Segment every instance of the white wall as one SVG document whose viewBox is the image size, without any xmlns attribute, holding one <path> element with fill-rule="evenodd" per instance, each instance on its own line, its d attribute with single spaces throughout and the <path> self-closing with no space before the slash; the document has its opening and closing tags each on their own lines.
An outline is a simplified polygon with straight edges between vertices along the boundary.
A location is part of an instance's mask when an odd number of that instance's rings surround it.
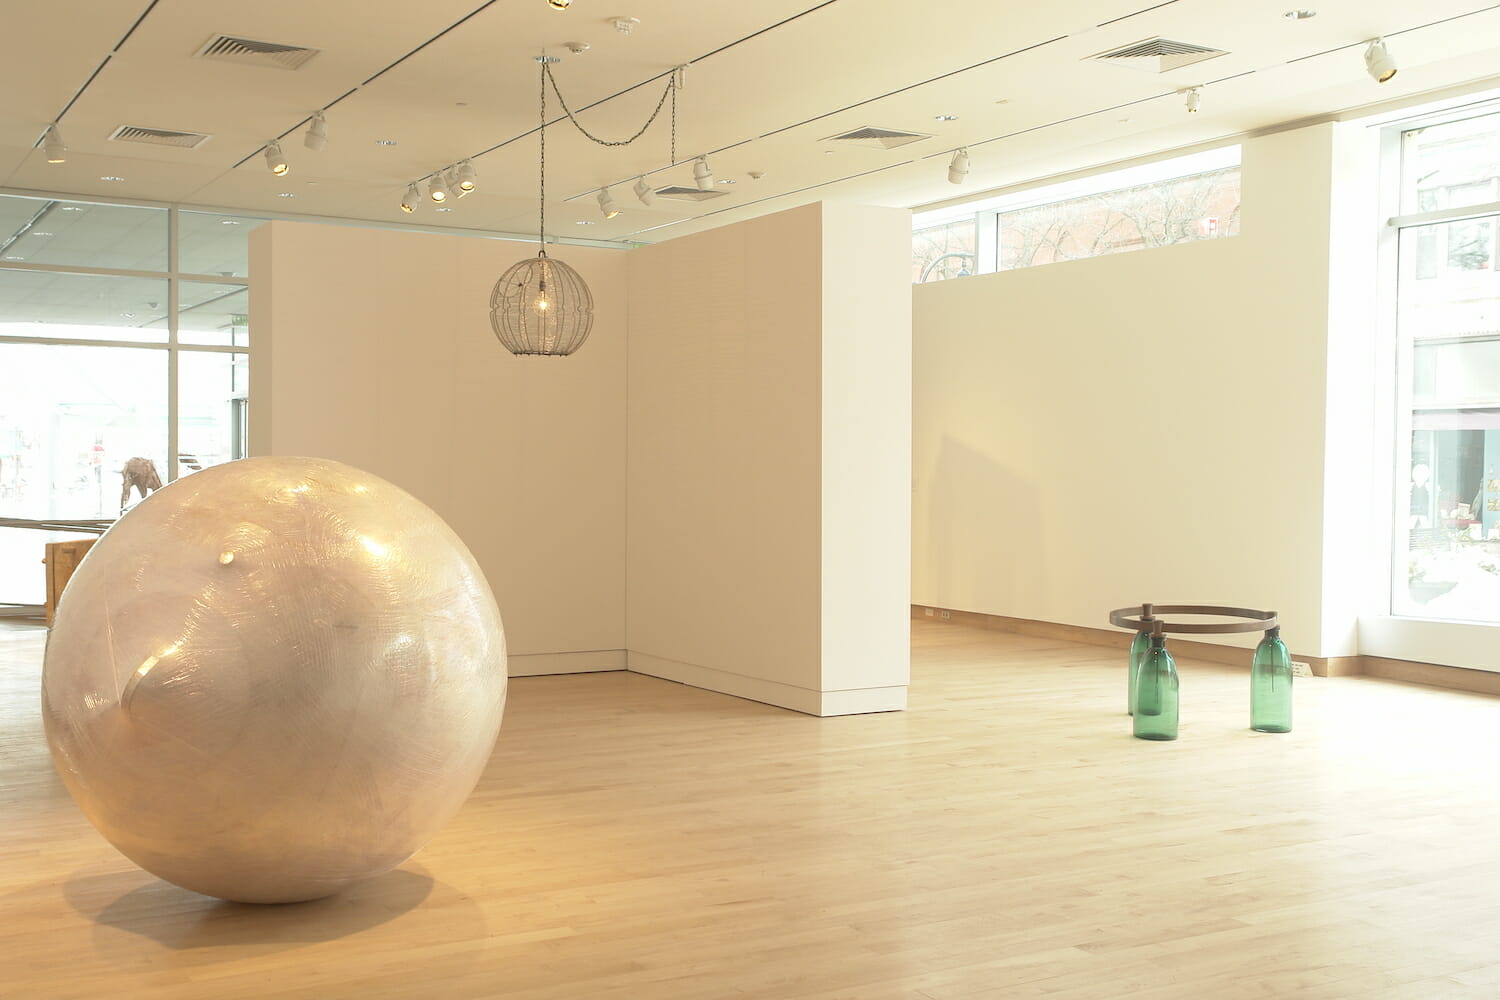
<svg viewBox="0 0 1500 1000">
<path fill-rule="evenodd" d="M 629 256 L 631 285 L 628 630 L 631 669 L 821 715 L 904 707 L 908 660 L 909 286 L 904 278 L 909 250 L 909 214 L 892 210 L 812 205 L 633 251 Z"/>
<path fill-rule="evenodd" d="M 1244 148 L 1241 236 L 919 286 L 914 295 L 914 600 L 921 604 L 1103 628 L 1107 610 L 1143 601 L 1241 605 L 1279 610 L 1288 644 L 1304 655 L 1342 655 L 1347 630 L 1325 625 L 1323 599 L 1326 380 L 1329 344 L 1333 126 L 1322 125 L 1247 141 Z"/>
<path fill-rule="evenodd" d="M 505 267 L 535 252 L 530 244 L 274 221 L 252 234 L 252 453 L 328 456 L 366 469 L 408 490 L 443 516 L 469 545 L 489 579 L 505 619 L 513 674 L 624 668 L 624 623 L 626 254 L 593 248 L 560 248 L 556 256 L 580 270 L 594 292 L 598 313 L 585 349 L 570 358 L 517 358 L 502 348 L 489 328 L 489 291 Z"/>
</svg>

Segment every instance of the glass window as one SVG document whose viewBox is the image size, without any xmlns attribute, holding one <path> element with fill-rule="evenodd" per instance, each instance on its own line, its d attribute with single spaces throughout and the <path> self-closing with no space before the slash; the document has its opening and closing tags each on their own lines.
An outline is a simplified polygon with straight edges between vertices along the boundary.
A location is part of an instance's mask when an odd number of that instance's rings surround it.
<svg viewBox="0 0 1500 1000">
<path fill-rule="evenodd" d="M 0 268 L 0 335 L 45 338 L 111 340 L 161 344 L 167 340 L 166 321 L 168 310 L 167 280 L 161 279 L 18 270 Z"/>
<path fill-rule="evenodd" d="M 27 518 L 91 519 L 118 516 L 126 482 L 149 483 L 153 474 L 164 483 L 166 468 L 167 351 L 146 348 L 0 343 L 0 491 L 6 515 Z M 141 498 L 138 488 L 125 499 L 132 504 Z"/>
<path fill-rule="evenodd" d="M 1241 193 L 1240 146 L 1228 146 L 916 214 L 913 227 L 913 282 L 1004 270 L 1238 235 Z"/>
<path fill-rule="evenodd" d="M 1500 115 L 1489 114 L 1406 131 L 1402 135 L 1402 212 L 1412 213 L 1488 204 L 1500 199 Z"/>
<path fill-rule="evenodd" d="M 1239 234 L 1240 170 L 1235 167 L 999 213 L 999 270 L 1005 270 L 1235 235 Z"/>
<path fill-rule="evenodd" d="M 131 270 L 165 271 L 167 267 L 168 210 L 161 208 L 105 205 L 0 195 L 0 258 L 8 262 L 26 262 Z"/>
<path fill-rule="evenodd" d="M 195 345 L 242 347 L 248 345 L 248 322 L 249 294 L 247 286 L 214 284 L 183 280 L 180 286 L 179 325 L 179 343 Z"/>
<path fill-rule="evenodd" d="M 248 379 L 248 354 L 184 351 L 179 356 L 179 476 L 246 456 Z"/>
<path fill-rule="evenodd" d="M 189 274 L 214 275 L 224 277 L 248 277 L 248 237 L 250 232 L 264 224 L 265 220 L 238 216 L 182 211 L 179 215 L 178 230 L 179 234 L 178 255 L 179 271 Z"/>
<path fill-rule="evenodd" d="M 1442 224 L 1406 227 L 1400 231 L 1397 295 L 1398 419 L 1396 496 L 1397 542 L 1393 547 L 1391 612 L 1399 616 L 1500 623 L 1500 284 L 1494 268 L 1497 215 Z M 1423 191 L 1421 202 L 1439 208 L 1477 204 L 1468 193 L 1492 187 L 1500 176 L 1500 115 L 1490 125 L 1471 119 L 1456 133 L 1442 126 L 1421 130 L 1419 143 L 1408 135 L 1402 167 L 1408 194 L 1442 176 L 1463 178 L 1463 182 Z M 1472 140 L 1487 133 L 1492 141 L 1487 160 Z M 1475 170 L 1490 170 L 1493 176 L 1475 181 Z"/>
<path fill-rule="evenodd" d="M 913 234 L 913 268 L 912 279 L 914 283 L 966 276 L 977 272 L 976 260 L 977 220 L 972 218 L 916 230 Z"/>
</svg>

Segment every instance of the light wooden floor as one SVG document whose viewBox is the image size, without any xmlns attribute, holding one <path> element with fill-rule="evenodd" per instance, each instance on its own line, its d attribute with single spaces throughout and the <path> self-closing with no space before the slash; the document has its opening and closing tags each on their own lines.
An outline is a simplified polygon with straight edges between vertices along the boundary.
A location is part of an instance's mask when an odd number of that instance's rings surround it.
<svg viewBox="0 0 1500 1000">
<path fill-rule="evenodd" d="M 901 714 L 817 720 L 632 674 L 518 679 L 494 763 L 461 816 L 405 868 L 328 901 L 269 909 L 220 903 L 165 885 L 131 866 L 90 829 L 53 775 L 37 717 L 41 632 L 0 631 L 0 992 L 14 998 L 498 997 L 557 1000 L 999 998 L 1358 998 L 1500 998 L 1500 699 L 1360 678 L 1299 681 L 1296 730 L 1286 737 L 1247 732 L 1247 672 L 1185 662 L 1182 740 L 1160 745 L 1130 739 L 1122 710 L 1124 669 L 1109 650 L 916 621 L 911 709 Z"/>
</svg>

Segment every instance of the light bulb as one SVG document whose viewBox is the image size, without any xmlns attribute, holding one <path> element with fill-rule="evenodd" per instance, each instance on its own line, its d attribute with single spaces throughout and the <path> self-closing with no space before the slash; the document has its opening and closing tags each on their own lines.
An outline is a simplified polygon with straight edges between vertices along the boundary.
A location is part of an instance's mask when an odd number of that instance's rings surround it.
<svg viewBox="0 0 1500 1000">
<path fill-rule="evenodd" d="M 408 214 L 413 213 L 420 202 L 421 196 L 416 183 L 410 183 L 400 205 L 402 211 Z"/>
<path fill-rule="evenodd" d="M 46 133 L 43 144 L 43 149 L 46 161 L 51 164 L 57 164 L 64 163 L 66 159 L 65 155 L 66 149 L 56 125 L 50 125 Z"/>
<path fill-rule="evenodd" d="M 618 216 L 621 211 L 613 199 L 610 191 L 607 187 L 600 191 L 597 199 L 600 210 L 606 219 L 612 219 Z"/>
<path fill-rule="evenodd" d="M 442 203 L 446 201 L 448 196 L 448 191 L 441 172 L 431 176 L 428 187 L 428 195 L 431 200 L 436 203 Z"/>
<path fill-rule="evenodd" d="M 464 160 L 459 165 L 457 171 L 457 186 L 464 193 L 472 192 L 477 187 L 477 173 L 472 163 L 468 160 Z"/>
<path fill-rule="evenodd" d="M 966 147 L 957 151 L 951 161 L 948 173 L 948 180 L 955 185 L 963 183 L 970 169 L 970 158 Z"/>
<path fill-rule="evenodd" d="M 272 173 L 278 176 L 283 176 L 289 172 L 289 166 L 282 152 L 279 141 L 273 140 L 265 146 L 265 157 L 268 167 Z"/>
<path fill-rule="evenodd" d="M 327 123 L 322 111 L 317 111 L 314 115 L 304 138 L 305 147 L 314 151 L 321 151 L 326 145 L 328 138 Z"/>
<path fill-rule="evenodd" d="M 1385 83 L 1392 79 L 1397 73 L 1397 65 L 1386 46 L 1382 38 L 1376 38 L 1370 42 L 1364 54 L 1364 59 L 1368 74 L 1378 83 Z"/>
</svg>

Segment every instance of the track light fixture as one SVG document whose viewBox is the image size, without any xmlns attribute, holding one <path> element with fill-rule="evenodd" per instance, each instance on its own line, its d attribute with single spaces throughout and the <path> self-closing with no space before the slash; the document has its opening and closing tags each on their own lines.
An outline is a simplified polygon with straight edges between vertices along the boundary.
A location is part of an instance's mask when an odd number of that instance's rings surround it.
<svg viewBox="0 0 1500 1000">
<path fill-rule="evenodd" d="M 948 171 L 948 179 L 950 183 L 959 184 L 964 182 L 970 169 L 970 157 L 967 148 L 961 148 L 953 155 Z"/>
<path fill-rule="evenodd" d="M 1195 113 L 1199 111 L 1201 100 L 1200 87 L 1187 88 L 1184 92 L 1185 98 L 1185 107 L 1187 112 L 1191 113 Z"/>
<path fill-rule="evenodd" d="M 282 176 L 288 173 L 289 166 L 282 152 L 279 141 L 273 140 L 265 146 L 265 158 L 269 169 L 274 175 Z"/>
<path fill-rule="evenodd" d="M 410 214 L 414 212 L 416 208 L 420 204 L 421 196 L 417 184 L 414 182 L 409 184 L 405 194 L 400 204 L 401 210 L 405 213 Z"/>
<path fill-rule="evenodd" d="M 600 191 L 597 199 L 600 210 L 606 219 L 612 219 L 620 214 L 620 209 L 613 199 L 609 188 L 605 187 Z"/>
<path fill-rule="evenodd" d="M 51 124 L 45 134 L 42 148 L 47 162 L 51 164 L 60 164 L 66 161 L 66 148 L 56 124 Z"/>
<path fill-rule="evenodd" d="M 1387 48 L 1383 38 L 1376 38 L 1370 42 L 1364 54 L 1364 59 L 1367 71 L 1373 80 L 1378 83 L 1385 83 L 1392 79 L 1397 73 L 1397 64 Z"/>
<path fill-rule="evenodd" d="M 477 171 L 470 160 L 466 159 L 459 163 L 456 172 L 457 187 L 462 194 L 467 194 L 475 190 L 477 183 Z"/>
<path fill-rule="evenodd" d="M 327 124 L 322 110 L 314 113 L 304 138 L 304 145 L 309 149 L 315 151 L 321 151 L 325 146 L 328 140 Z"/>
<path fill-rule="evenodd" d="M 428 197 L 435 203 L 444 203 L 450 195 L 441 170 L 431 176 L 428 186 Z"/>
<path fill-rule="evenodd" d="M 655 195 L 654 191 L 644 176 L 639 177 L 632 190 L 640 202 L 644 205 L 648 206 L 652 205 L 655 199 Z"/>
<path fill-rule="evenodd" d="M 693 170 L 696 185 L 700 191 L 709 191 L 714 189 L 714 177 L 706 155 L 698 158 L 694 165 Z"/>
</svg>

